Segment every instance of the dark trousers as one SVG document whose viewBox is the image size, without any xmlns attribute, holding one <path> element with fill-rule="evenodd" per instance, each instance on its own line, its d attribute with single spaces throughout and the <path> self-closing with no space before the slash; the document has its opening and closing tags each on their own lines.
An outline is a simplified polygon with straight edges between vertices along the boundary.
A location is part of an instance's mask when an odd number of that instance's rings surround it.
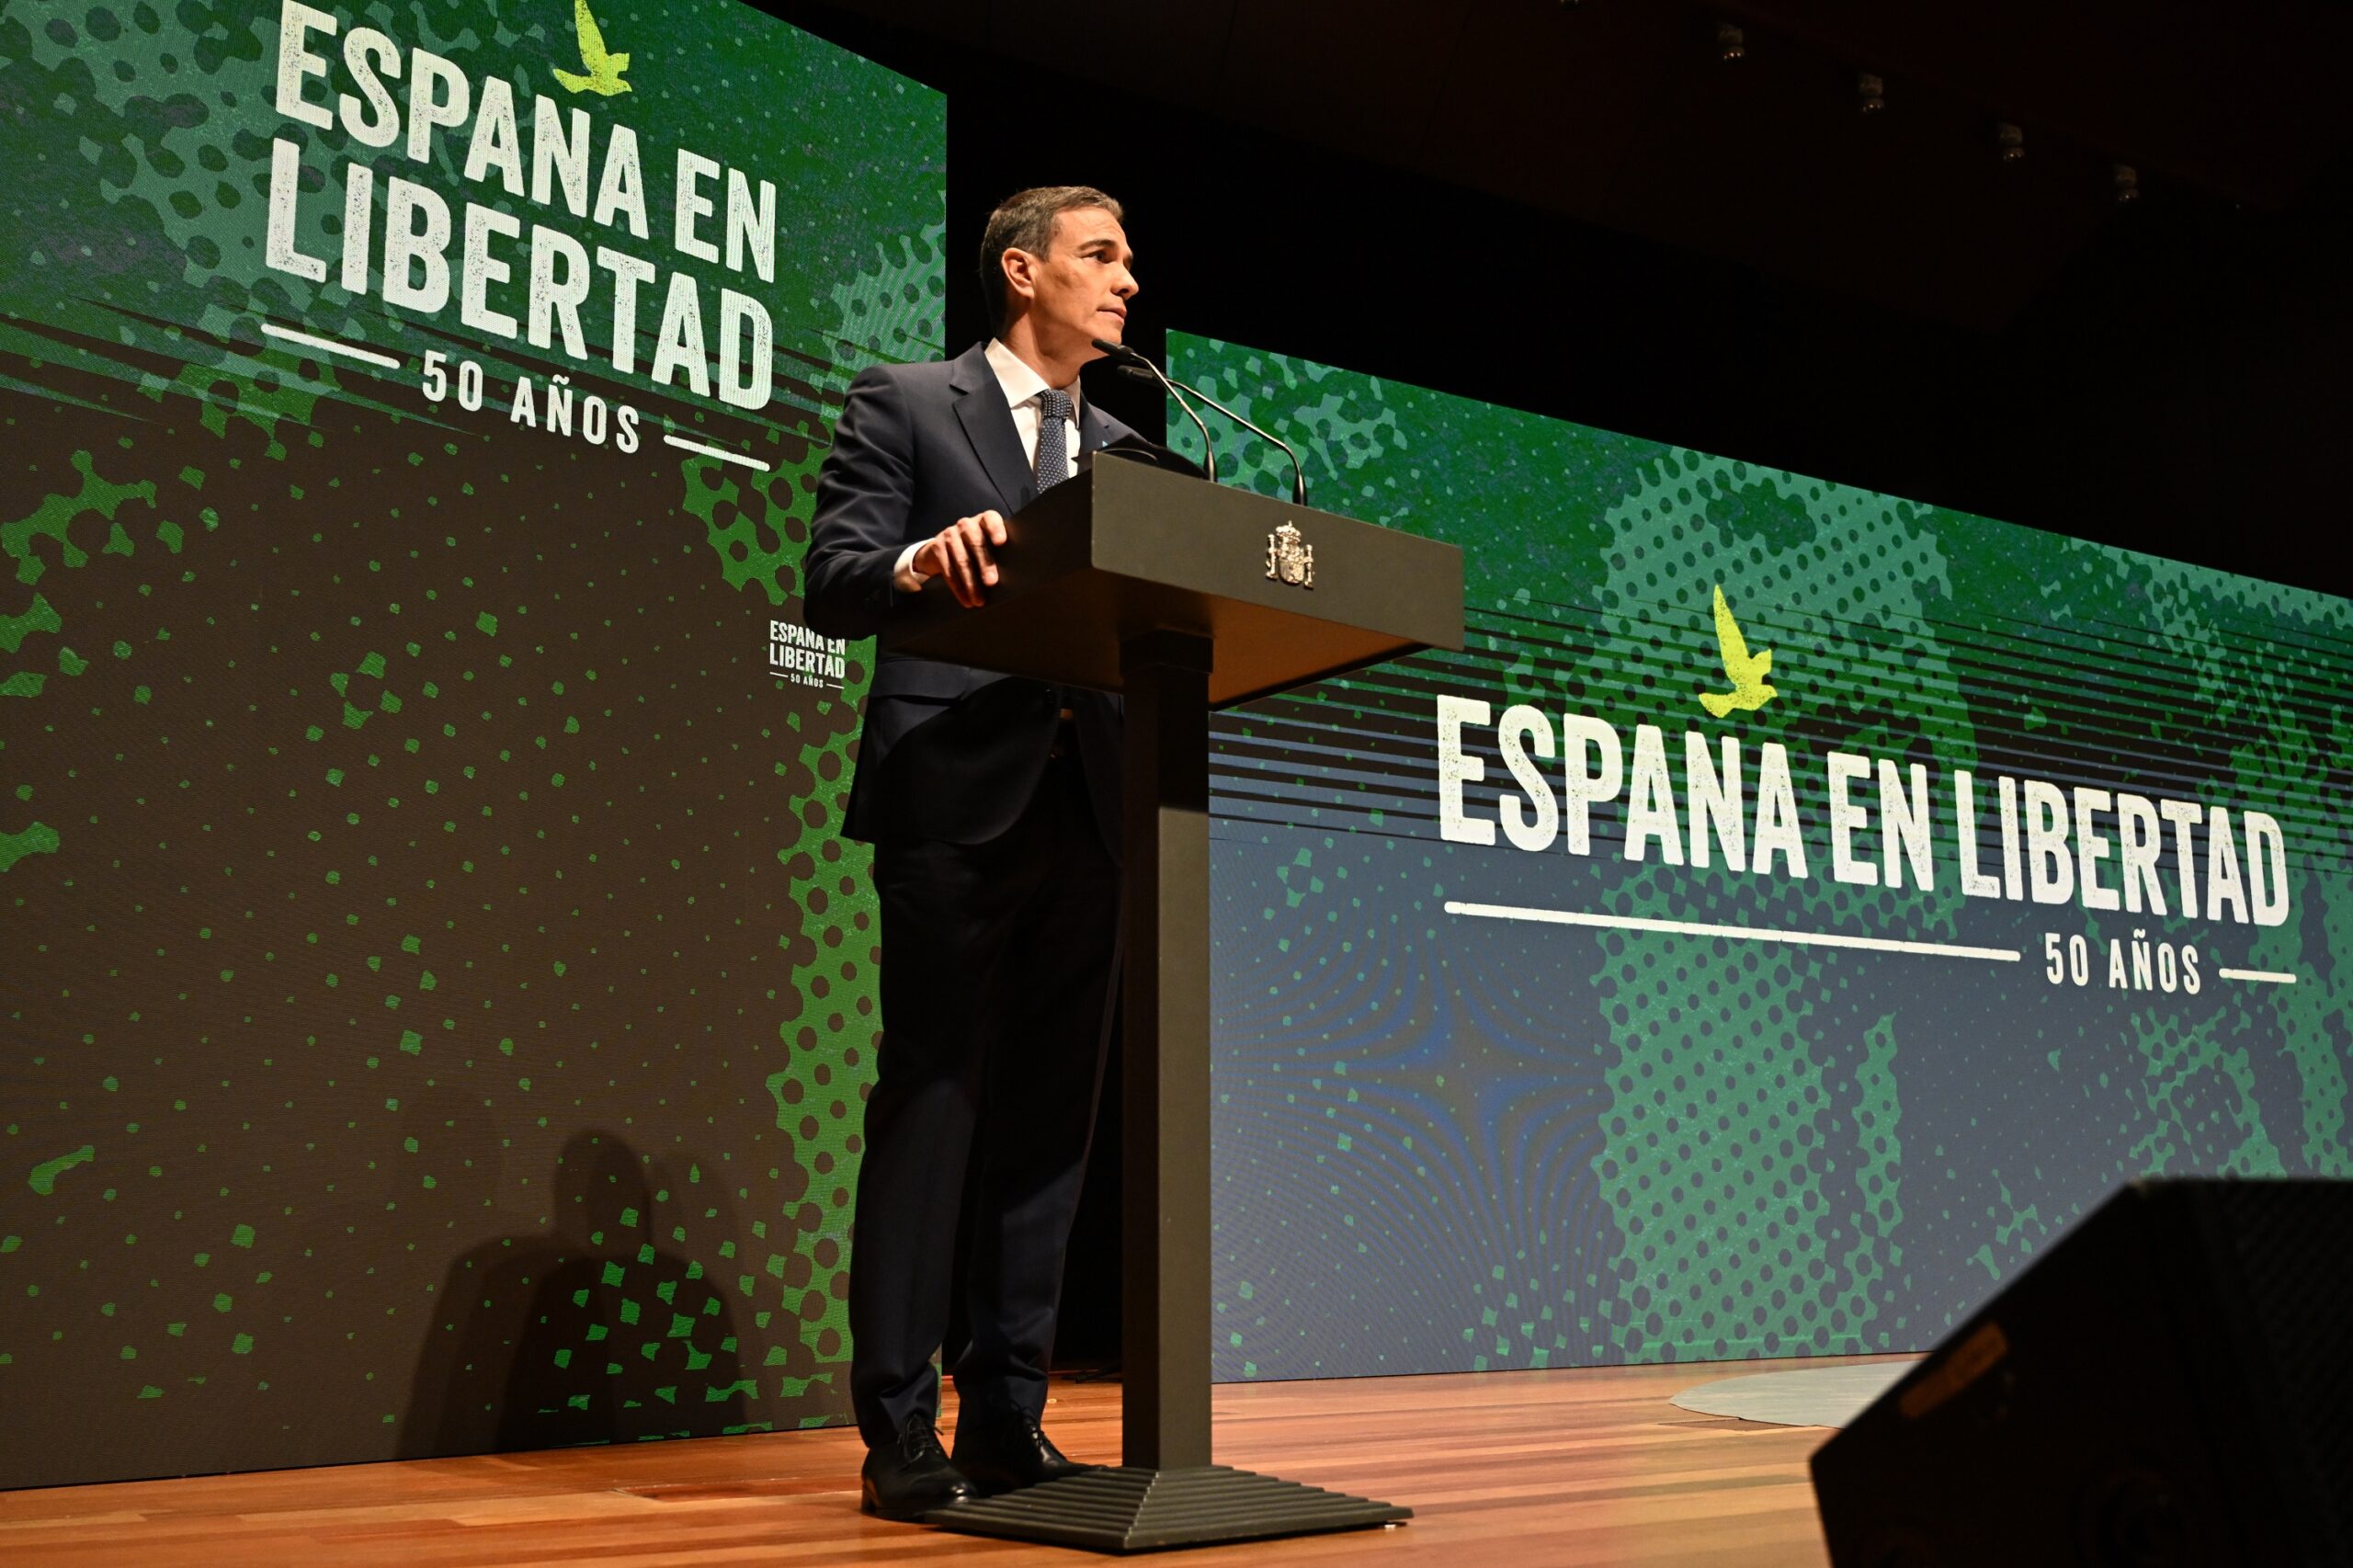
<svg viewBox="0 0 2353 1568">
<path fill-rule="evenodd" d="M 1103 1060 L 1117 923 L 1118 873 L 1097 834 L 1076 756 L 1051 760 L 1029 807 L 1007 833 L 979 846 L 925 840 L 876 846 L 872 865 L 881 904 L 882 1035 L 876 1084 L 866 1107 L 847 1306 L 853 1339 L 851 1402 L 867 1444 L 888 1444 L 911 1415 L 936 1415 L 939 1378 L 932 1362 L 947 1330 L 958 1225 L 968 1230 L 967 1313 L 971 1335 L 952 1367 L 961 1398 L 1042 1410 L 1066 1245 L 1086 1160 Z"/>
</svg>

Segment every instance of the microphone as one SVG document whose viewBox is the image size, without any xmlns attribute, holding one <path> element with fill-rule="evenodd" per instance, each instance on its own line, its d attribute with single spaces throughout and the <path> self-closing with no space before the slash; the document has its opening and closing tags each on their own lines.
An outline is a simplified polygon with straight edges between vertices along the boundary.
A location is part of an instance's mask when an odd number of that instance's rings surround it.
<svg viewBox="0 0 2353 1568">
<path fill-rule="evenodd" d="M 1171 386 L 1188 392 L 1233 422 L 1279 448 L 1290 458 L 1294 469 L 1294 503 L 1302 507 L 1308 506 L 1307 485 L 1302 462 L 1297 453 L 1290 445 L 1195 387 L 1178 381 Z M 1139 375 L 1136 361 L 1122 365 L 1123 373 Z M 1149 363 L 1139 355 L 1135 359 L 1149 369 Z"/>
<path fill-rule="evenodd" d="M 1091 339 L 1095 347 L 1120 364 L 1124 370 L 1133 373 L 1139 369 L 1159 381 L 1197 426 L 1203 437 L 1205 476 L 1210 483 L 1216 483 L 1215 452 L 1206 425 L 1184 396 L 1150 359 L 1125 345 L 1100 338 Z"/>
</svg>

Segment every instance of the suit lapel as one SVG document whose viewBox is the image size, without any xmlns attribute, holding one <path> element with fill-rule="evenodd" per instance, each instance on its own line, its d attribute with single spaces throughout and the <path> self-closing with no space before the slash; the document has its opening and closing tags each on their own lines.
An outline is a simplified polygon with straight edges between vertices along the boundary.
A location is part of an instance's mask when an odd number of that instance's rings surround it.
<svg viewBox="0 0 2353 1568">
<path fill-rule="evenodd" d="M 1092 452 L 1099 449 L 1112 440 L 1112 429 L 1108 417 L 1097 410 L 1089 401 L 1082 405 L 1080 421 L 1082 451 Z"/>
<path fill-rule="evenodd" d="M 981 345 L 958 358 L 950 378 L 950 388 L 958 393 L 955 408 L 961 426 L 980 463 L 998 493 L 1006 513 L 1017 511 L 1035 497 L 1034 474 L 1024 459 L 1021 443 L 1001 386 L 985 358 L 985 345 Z"/>
</svg>

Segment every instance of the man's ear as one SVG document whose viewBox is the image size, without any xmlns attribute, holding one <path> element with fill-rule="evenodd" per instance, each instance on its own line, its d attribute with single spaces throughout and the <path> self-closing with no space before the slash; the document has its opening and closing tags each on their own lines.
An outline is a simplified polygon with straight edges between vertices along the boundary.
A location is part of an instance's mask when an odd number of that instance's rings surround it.
<svg viewBox="0 0 2353 1568">
<path fill-rule="evenodd" d="M 1008 247 L 1000 256 L 1002 270 L 1010 294 L 1024 300 L 1034 298 L 1040 258 L 1017 247 Z"/>
</svg>

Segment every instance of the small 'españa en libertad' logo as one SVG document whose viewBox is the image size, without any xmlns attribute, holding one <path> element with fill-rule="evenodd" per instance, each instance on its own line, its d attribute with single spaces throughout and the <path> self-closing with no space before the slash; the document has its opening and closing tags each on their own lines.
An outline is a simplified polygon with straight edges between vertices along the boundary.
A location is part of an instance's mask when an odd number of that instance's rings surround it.
<svg viewBox="0 0 2353 1568">
<path fill-rule="evenodd" d="M 577 42 L 585 74 L 552 68 L 552 74 L 562 85 L 573 93 L 587 91 L 608 97 L 633 90 L 623 78 L 632 58 L 629 52 L 608 52 L 586 0 L 574 0 L 574 10 Z"/>
<path fill-rule="evenodd" d="M 1772 651 L 1768 649 L 1751 656 L 1745 639 L 1719 585 L 1713 594 L 1714 620 L 1720 657 L 1726 676 L 1734 686 L 1732 693 L 1700 692 L 1699 700 L 1710 714 L 1722 719 L 1735 710 L 1755 711 L 1777 695 L 1777 687 L 1764 681 L 1771 667 Z"/>
<path fill-rule="evenodd" d="M 770 619 L 767 635 L 770 675 L 792 684 L 839 691 L 847 678 L 846 641 L 823 637 L 796 621 Z"/>
</svg>

